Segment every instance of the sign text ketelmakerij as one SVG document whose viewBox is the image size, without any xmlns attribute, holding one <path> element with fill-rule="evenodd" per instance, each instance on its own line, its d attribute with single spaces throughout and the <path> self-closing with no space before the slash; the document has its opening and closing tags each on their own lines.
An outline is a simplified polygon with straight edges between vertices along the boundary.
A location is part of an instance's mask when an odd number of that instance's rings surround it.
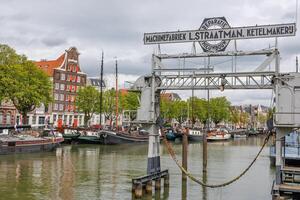
<svg viewBox="0 0 300 200">
<path fill-rule="evenodd" d="M 289 23 L 287 24 L 265 25 L 242 27 L 236 27 L 224 29 L 215 29 L 201 30 L 179 31 L 170 32 L 150 33 L 144 33 L 144 44 L 153 44 L 168 43 L 191 42 L 213 41 L 224 40 L 229 40 L 246 39 L 257 38 L 280 37 L 291 36 L 295 36 L 296 30 L 296 23 Z"/>
</svg>

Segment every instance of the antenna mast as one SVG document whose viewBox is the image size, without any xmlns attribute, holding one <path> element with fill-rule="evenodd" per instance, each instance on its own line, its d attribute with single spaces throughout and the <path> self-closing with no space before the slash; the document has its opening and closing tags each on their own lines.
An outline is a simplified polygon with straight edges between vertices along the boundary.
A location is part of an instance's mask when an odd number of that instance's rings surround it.
<svg viewBox="0 0 300 200">
<path fill-rule="evenodd" d="M 116 64 L 115 62 L 116 68 L 116 129 L 118 132 L 118 67 L 117 58 L 116 60 Z"/>
<path fill-rule="evenodd" d="M 102 99 L 103 95 L 103 84 L 102 86 L 103 80 L 103 66 L 104 52 L 102 51 L 101 67 L 100 72 L 100 111 L 99 115 L 100 119 L 100 123 L 99 130 L 101 129 L 102 125 L 102 107 L 103 101 L 102 103 L 103 97 Z"/>
</svg>

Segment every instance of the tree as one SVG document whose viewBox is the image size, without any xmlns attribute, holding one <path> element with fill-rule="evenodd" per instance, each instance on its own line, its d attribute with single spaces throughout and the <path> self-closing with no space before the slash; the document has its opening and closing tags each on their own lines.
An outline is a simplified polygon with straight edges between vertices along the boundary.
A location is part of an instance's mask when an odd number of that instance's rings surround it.
<svg viewBox="0 0 300 200">
<path fill-rule="evenodd" d="M 100 104 L 100 93 L 92 86 L 86 86 L 88 87 L 81 88 L 78 92 L 77 98 L 76 100 L 76 104 L 78 107 L 79 111 L 83 112 L 84 114 L 84 124 L 87 128 L 88 122 L 91 118 L 92 118 L 93 114 L 99 110 Z"/>
<path fill-rule="evenodd" d="M 237 124 L 240 124 L 240 119 L 241 113 L 239 112 L 240 111 L 234 108 L 230 108 L 230 114 L 229 121 L 233 123 L 235 127 Z"/>
<path fill-rule="evenodd" d="M 9 98 L 8 92 L 13 88 L 15 89 L 17 83 L 17 79 L 15 79 L 14 74 L 17 70 L 16 64 L 17 65 L 19 65 L 25 63 L 26 59 L 26 57 L 22 55 L 19 55 L 15 52 L 16 51 L 7 45 L 0 44 L 0 102 L 5 98 Z"/>
<path fill-rule="evenodd" d="M 129 91 L 128 93 L 121 95 L 119 95 L 119 106 L 120 110 L 124 111 L 125 110 L 137 110 L 137 109 L 139 106 L 139 100 L 140 94 L 135 92 L 131 92 Z M 129 116 L 131 120 L 135 119 L 136 117 L 136 113 L 132 112 L 130 112 L 130 116 Z"/>
<path fill-rule="evenodd" d="M 22 120 L 23 124 L 27 124 L 27 114 L 43 104 L 46 106 L 52 101 L 51 92 L 52 85 L 47 75 L 33 63 L 28 61 L 21 66 L 16 66 L 15 78 L 17 82 L 16 86 L 8 92 L 10 98 L 16 108 L 22 116 Z"/>
<path fill-rule="evenodd" d="M 6 98 L 12 101 L 12 102 L 23 118 L 23 124 L 27 124 L 27 113 L 33 111 L 37 107 L 43 104 L 47 106 L 52 99 L 50 94 L 52 86 L 50 81 L 47 75 L 32 62 L 27 60 L 27 58 L 23 55 L 18 55 L 13 49 L 6 45 L 0 45 L 0 100 Z"/>
<path fill-rule="evenodd" d="M 215 97 L 217 98 L 213 98 L 210 100 L 209 107 L 210 113 L 210 117 L 215 124 L 217 124 L 221 122 L 222 121 L 226 121 L 228 120 L 230 116 L 230 112 L 229 107 L 230 109 L 230 102 L 225 98 L 227 97 Z"/>
<path fill-rule="evenodd" d="M 114 117 L 113 119 L 115 111 L 116 103 L 116 92 L 114 88 L 111 89 L 106 91 L 105 91 L 103 95 L 103 109 L 105 117 L 105 119 L 110 120 L 110 126 L 113 125 L 111 124 L 114 119 Z"/>
</svg>

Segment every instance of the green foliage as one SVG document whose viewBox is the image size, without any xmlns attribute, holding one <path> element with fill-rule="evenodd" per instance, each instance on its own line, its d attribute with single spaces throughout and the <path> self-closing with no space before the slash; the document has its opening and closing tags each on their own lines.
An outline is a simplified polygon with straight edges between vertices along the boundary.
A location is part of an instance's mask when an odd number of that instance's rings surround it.
<svg viewBox="0 0 300 200">
<path fill-rule="evenodd" d="M 226 121 L 228 120 L 230 116 L 230 112 L 229 107 L 230 109 L 230 102 L 225 98 L 227 97 L 215 97 L 217 98 L 212 98 L 209 103 L 209 111 L 211 120 L 216 124 L 220 123 L 222 121 Z"/>
<path fill-rule="evenodd" d="M 119 92 L 119 109 L 123 111 L 126 110 L 131 110 L 129 111 L 136 110 L 139 106 L 139 102 L 140 94 L 135 92 L 128 92 L 128 93 L 121 95 Z M 130 112 L 130 119 L 132 120 L 136 118 L 136 113 L 134 112 Z"/>
<path fill-rule="evenodd" d="M 84 119 L 84 123 L 86 127 L 88 122 L 91 118 L 92 118 L 93 114 L 99 110 L 100 104 L 100 93 L 92 86 L 88 86 L 83 88 L 82 88 L 78 91 L 78 95 L 76 100 L 76 104 L 79 110 L 79 111 L 83 112 L 85 116 Z"/>
<path fill-rule="evenodd" d="M 114 116 L 116 104 L 116 92 L 114 88 L 111 89 L 106 91 L 105 91 L 103 95 L 103 111 L 106 119 L 113 120 L 113 116 Z"/>
<path fill-rule="evenodd" d="M 16 86 L 17 81 L 18 80 L 14 78 L 14 72 L 18 71 L 17 66 L 18 64 L 18 66 L 22 64 L 26 61 L 26 57 L 22 55 L 19 55 L 15 52 L 16 51 L 7 45 L 0 44 L 0 102 L 1 102 L 3 98 L 9 98 L 8 92 L 12 89 L 11 88 Z"/>
<path fill-rule="evenodd" d="M 213 98 L 210 101 L 209 108 L 207 100 L 200 98 L 195 97 L 191 97 L 186 101 L 172 101 L 162 98 L 160 107 L 161 111 L 161 115 L 168 121 L 175 119 L 180 122 L 187 118 L 187 113 L 189 113 L 191 118 L 194 116 L 194 118 L 199 120 L 201 123 L 205 124 L 209 116 L 216 125 L 222 121 L 226 121 L 229 120 L 230 114 L 230 103 L 225 97 L 221 97 Z M 207 114 L 209 109 L 209 115 Z M 192 115 L 193 112 L 193 116 Z"/>
<path fill-rule="evenodd" d="M 190 97 L 187 101 L 188 105 L 189 103 L 189 108 L 190 118 L 194 118 L 193 117 L 199 120 L 201 123 L 205 124 L 208 118 L 208 104 L 207 100 L 206 100 L 202 98 L 201 99 L 196 97 Z"/>
<path fill-rule="evenodd" d="M 50 101 L 51 103 L 51 94 L 50 94 L 52 86 L 50 81 L 47 75 L 32 62 L 27 60 L 25 56 L 16 54 L 14 50 L 6 45 L 0 45 L 0 101 L 4 98 L 10 99 L 13 103 L 16 108 L 21 114 L 23 117 L 23 123 L 27 123 L 25 115 L 26 116 L 28 112 L 33 111 L 37 107 L 38 107 L 43 103 L 46 107 Z"/>
</svg>

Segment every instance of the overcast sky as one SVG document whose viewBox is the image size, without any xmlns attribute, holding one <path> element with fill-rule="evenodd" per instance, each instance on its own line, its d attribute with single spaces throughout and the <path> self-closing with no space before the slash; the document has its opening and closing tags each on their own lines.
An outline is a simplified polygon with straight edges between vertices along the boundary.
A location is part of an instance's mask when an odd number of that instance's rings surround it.
<svg viewBox="0 0 300 200">
<path fill-rule="evenodd" d="M 296 22 L 296 0 L 211 0 L 207 1 L 203 0 L 119 0 L 48 0 L 0 0 L 1 4 L 0 9 L 0 43 L 8 44 L 20 53 L 27 55 L 29 59 L 35 60 L 46 59 L 55 59 L 67 49 L 72 46 L 76 46 L 81 54 L 80 63 L 82 70 L 90 76 L 96 76 L 99 72 L 99 67 L 101 51 L 103 48 L 105 55 L 105 74 L 114 72 L 114 57 L 118 57 L 120 73 L 124 74 L 121 78 L 121 86 L 125 80 L 133 81 L 137 77 L 150 72 L 151 64 L 151 57 L 154 47 L 143 45 L 143 32 L 153 32 L 198 29 L 205 17 L 225 16 L 231 26 L 245 26 Z M 295 71 L 295 58 L 300 52 L 300 38 L 299 33 L 296 37 L 280 38 L 278 44 L 281 55 L 281 71 Z M 266 105 L 270 105 L 271 92 L 261 91 L 227 91 L 223 92 L 212 92 L 213 96 L 227 95 L 234 104 L 259 103 Z M 239 50 L 262 49 L 274 45 L 274 39 L 257 39 L 236 42 Z M 262 59 L 258 58 L 236 60 L 238 71 L 253 71 Z M 191 52 L 191 44 L 161 45 L 162 53 Z M 224 62 L 227 58 L 212 60 L 217 71 L 228 70 L 232 63 Z M 187 98 L 191 92 L 182 92 L 180 96 Z M 197 90 L 196 94 L 203 98 L 205 93 Z M 193 64 L 203 64 L 203 60 L 196 60 Z M 232 41 L 227 50 L 232 49 Z M 202 51 L 198 44 L 197 51 Z"/>
</svg>

